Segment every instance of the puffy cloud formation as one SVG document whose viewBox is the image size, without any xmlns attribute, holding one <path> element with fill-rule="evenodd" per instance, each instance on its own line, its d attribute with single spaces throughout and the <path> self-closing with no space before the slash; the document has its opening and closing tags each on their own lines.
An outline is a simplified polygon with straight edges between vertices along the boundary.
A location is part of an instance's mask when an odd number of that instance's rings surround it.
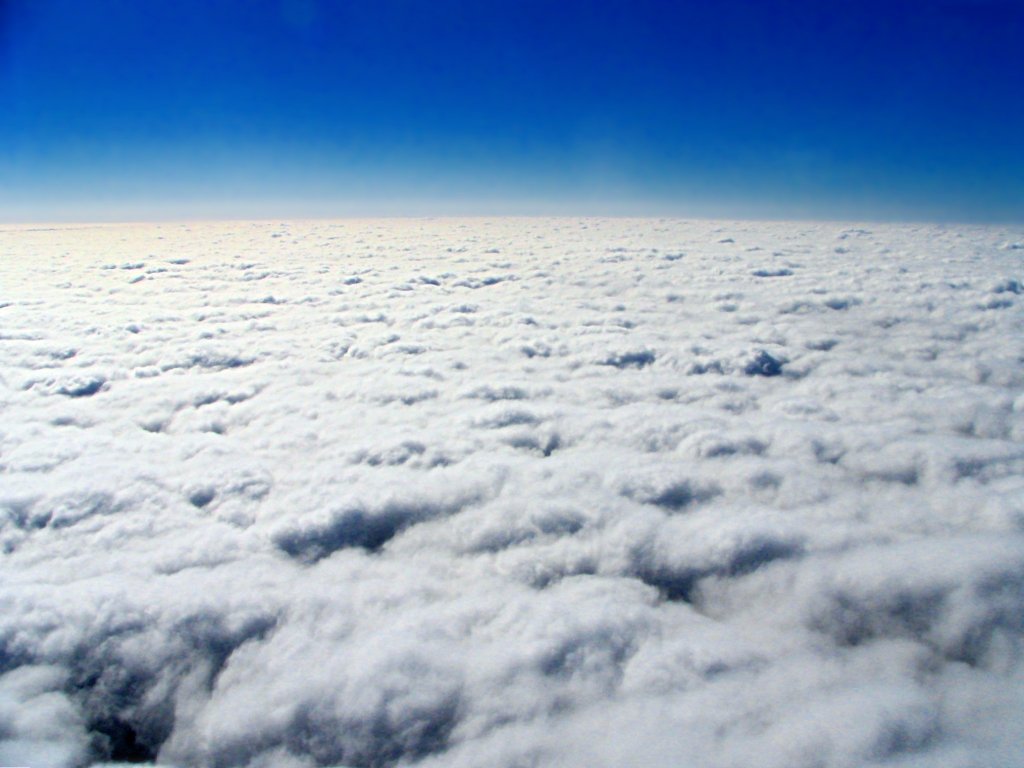
<svg viewBox="0 0 1024 768">
<path fill-rule="evenodd" d="M 216 766 L 452 766 L 951 767 L 1024 765 L 1024 320 L 1020 231 L 980 228 L 617 220 L 524 219 L 9 228 L 0 233 L 0 764 L 74 767 L 114 761 Z"/>
</svg>

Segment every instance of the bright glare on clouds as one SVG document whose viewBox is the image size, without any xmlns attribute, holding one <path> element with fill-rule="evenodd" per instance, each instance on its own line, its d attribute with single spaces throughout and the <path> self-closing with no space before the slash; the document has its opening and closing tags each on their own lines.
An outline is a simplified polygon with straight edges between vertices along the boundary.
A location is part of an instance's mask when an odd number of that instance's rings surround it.
<svg viewBox="0 0 1024 768">
<path fill-rule="evenodd" d="M 212 766 L 936 766 L 1024 766 L 1024 311 L 1020 229 L 612 220 L 501 219 L 19 228 L 0 232 L 0 765 L 79 766 L 111 759 Z"/>
</svg>

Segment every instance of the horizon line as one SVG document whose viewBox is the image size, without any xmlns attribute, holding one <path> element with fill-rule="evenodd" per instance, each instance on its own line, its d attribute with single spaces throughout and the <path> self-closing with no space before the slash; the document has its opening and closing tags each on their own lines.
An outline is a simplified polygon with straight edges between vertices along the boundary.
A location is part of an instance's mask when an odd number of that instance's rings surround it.
<svg viewBox="0 0 1024 768">
<path fill-rule="evenodd" d="M 945 218 L 887 218 L 799 215 L 795 216 L 773 215 L 650 213 L 625 212 L 573 213 L 558 212 L 546 213 L 469 212 L 461 213 L 386 213 L 323 215 L 317 214 L 287 215 L 258 214 L 250 216 L 235 216 L 231 215 L 104 218 L 39 218 L 9 219 L 0 215 L 0 226 L 18 229 L 111 226 L 218 224 L 243 223 L 359 221 L 501 219 L 623 219 L 721 222 L 829 224 L 912 225 L 989 227 L 1024 227 L 1024 220 L 996 219 L 988 220 Z"/>
</svg>

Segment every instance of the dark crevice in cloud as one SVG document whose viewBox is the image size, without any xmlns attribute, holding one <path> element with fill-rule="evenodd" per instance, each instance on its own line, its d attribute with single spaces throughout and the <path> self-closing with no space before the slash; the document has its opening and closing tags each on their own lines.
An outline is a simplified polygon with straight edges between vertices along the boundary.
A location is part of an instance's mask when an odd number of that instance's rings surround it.
<svg viewBox="0 0 1024 768">
<path fill-rule="evenodd" d="M 746 575 L 774 562 L 799 558 L 806 549 L 799 542 L 767 538 L 749 541 L 731 553 L 723 562 L 705 566 L 676 568 L 654 562 L 642 564 L 636 575 L 643 582 L 658 589 L 666 600 L 693 603 L 698 599 L 699 582 L 709 577 L 734 578 Z"/>
<path fill-rule="evenodd" d="M 758 376 L 771 377 L 780 375 L 783 371 L 784 361 L 762 350 L 760 351 L 744 366 L 743 371 L 747 376 Z"/>
<path fill-rule="evenodd" d="M 65 384 L 58 388 L 57 393 L 75 398 L 89 397 L 101 391 L 106 384 L 106 380 L 102 377 L 96 376 L 73 383 Z"/>
<path fill-rule="evenodd" d="M 705 503 L 722 494 L 722 490 L 717 484 L 696 482 L 689 479 L 666 484 L 660 487 L 636 486 L 628 484 L 622 490 L 623 495 L 641 503 L 655 505 L 673 513 L 682 511 L 696 505 Z"/>
<path fill-rule="evenodd" d="M 515 448 L 537 453 L 546 458 L 549 457 L 557 451 L 564 447 L 562 439 L 558 433 L 552 433 L 546 436 L 530 435 L 518 435 L 507 440 L 508 444 Z"/>
<path fill-rule="evenodd" d="M 641 350 L 612 355 L 605 359 L 601 364 L 621 369 L 628 368 L 643 368 L 654 363 L 656 358 L 655 353 L 649 350 Z"/>
<path fill-rule="evenodd" d="M 794 274 L 793 270 L 786 268 L 761 268 L 751 272 L 752 275 L 757 277 L 768 278 L 792 276 Z"/>
<path fill-rule="evenodd" d="M 703 375 L 711 373 L 716 374 L 725 374 L 726 368 L 721 361 L 717 360 L 703 362 L 694 362 L 689 368 L 687 372 L 690 375 Z"/>
<path fill-rule="evenodd" d="M 106 715 L 87 724 L 88 731 L 93 735 L 91 747 L 93 754 L 102 759 L 123 763 L 150 763 L 156 760 L 159 745 L 149 745 L 142 742 L 139 735 L 131 725 L 119 718 Z"/>
<path fill-rule="evenodd" d="M 429 708 L 417 712 L 408 720 L 394 721 L 384 712 L 367 721 L 340 721 L 314 707 L 302 707 L 290 725 L 284 742 L 289 751 L 297 755 L 310 755 L 319 766 L 345 765 L 354 768 L 389 768 L 399 763 L 419 760 L 431 755 L 443 753 L 448 745 L 451 734 L 458 722 L 460 702 L 458 696 L 451 696 Z"/>
<path fill-rule="evenodd" d="M 523 387 L 515 386 L 502 386 L 498 387 L 486 385 L 474 389 L 466 394 L 464 397 L 484 400 L 490 402 L 496 402 L 506 400 L 525 400 L 529 398 L 529 393 Z"/>
<path fill-rule="evenodd" d="M 452 500 L 438 500 L 416 499 L 391 501 L 375 508 L 356 506 L 333 511 L 326 522 L 279 531 L 274 537 L 274 542 L 278 548 L 290 556 L 305 563 L 314 563 L 342 549 L 359 548 L 375 553 L 401 532 L 418 523 L 454 514 L 483 497 L 476 494 L 468 494 Z"/>
<path fill-rule="evenodd" d="M 812 616 L 811 627 L 826 634 L 842 647 L 857 647 L 881 638 L 908 638 L 922 643 L 947 660 L 974 666 L 980 666 L 1003 632 L 1019 636 L 1024 630 L 1024 615 L 1018 609 L 1024 602 L 1024 566 L 1015 572 L 1005 572 L 977 584 L 943 588 L 897 588 L 885 595 L 859 594 L 848 591 L 837 591 L 826 605 Z M 955 632 L 940 629 L 961 607 L 955 604 L 964 597 L 956 594 L 956 589 L 966 589 L 971 602 L 987 606 L 987 610 L 979 611 Z"/>
<path fill-rule="evenodd" d="M 501 429 L 514 426 L 530 426 L 539 424 L 543 419 L 527 409 L 511 409 L 502 410 L 490 416 L 477 420 L 476 426 L 491 429 Z"/>
<path fill-rule="evenodd" d="M 224 353 L 212 351 L 195 353 L 180 361 L 166 364 L 161 368 L 165 371 L 196 368 L 208 372 L 217 372 L 250 366 L 255 362 L 255 358 L 229 353 Z"/>
<path fill-rule="evenodd" d="M 441 510 L 426 504 L 411 503 L 388 505 L 373 512 L 360 508 L 346 509 L 334 513 L 330 522 L 324 525 L 278 534 L 275 538 L 276 545 L 289 555 L 308 563 L 313 563 L 341 549 L 353 547 L 358 547 L 372 552 L 378 550 L 401 531 L 417 522 L 441 514 Z"/>
<path fill-rule="evenodd" d="M 674 512 L 680 511 L 694 504 L 706 502 L 710 500 L 721 493 L 720 489 L 713 486 L 697 487 L 688 482 L 672 484 L 656 495 L 646 500 L 647 502 Z"/>
<path fill-rule="evenodd" d="M 206 691 L 211 690 L 232 654 L 245 643 L 264 641 L 278 624 L 277 616 L 256 615 L 231 627 L 223 616 L 213 613 L 189 615 L 169 628 L 173 643 L 171 647 L 153 648 L 154 658 L 141 662 L 133 656 L 157 628 L 148 624 L 141 618 L 126 624 L 94 646 L 79 648 L 74 658 L 68 694 L 79 701 L 88 718 L 86 727 L 90 737 L 90 751 L 94 760 L 136 763 L 153 762 L 175 728 L 175 694 L 178 686 L 191 679 L 198 679 Z"/>
<path fill-rule="evenodd" d="M 191 491 L 188 495 L 188 501 L 197 508 L 203 508 L 209 505 L 216 497 L 216 490 L 211 487 L 202 487 Z"/>
<path fill-rule="evenodd" d="M 57 530 L 69 528 L 97 516 L 105 516 L 114 515 L 130 507 L 130 502 L 125 499 L 119 500 L 111 493 L 99 491 L 86 491 L 77 493 L 72 492 L 56 498 L 14 500 L 7 505 L 8 512 L 7 519 L 14 527 L 26 532 L 39 531 L 46 529 Z"/>
</svg>

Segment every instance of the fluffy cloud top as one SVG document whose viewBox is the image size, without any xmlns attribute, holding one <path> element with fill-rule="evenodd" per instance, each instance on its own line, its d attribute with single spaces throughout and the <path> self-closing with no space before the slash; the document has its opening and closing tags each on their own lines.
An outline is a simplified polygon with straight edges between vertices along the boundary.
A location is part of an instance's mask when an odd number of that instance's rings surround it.
<svg viewBox="0 0 1024 768">
<path fill-rule="evenodd" d="M 6 228 L 0 241 L 0 764 L 75 767 L 114 761 L 217 766 L 780 766 L 1024 766 L 1024 315 L 1020 231 L 985 228 L 536 219 Z"/>
</svg>

